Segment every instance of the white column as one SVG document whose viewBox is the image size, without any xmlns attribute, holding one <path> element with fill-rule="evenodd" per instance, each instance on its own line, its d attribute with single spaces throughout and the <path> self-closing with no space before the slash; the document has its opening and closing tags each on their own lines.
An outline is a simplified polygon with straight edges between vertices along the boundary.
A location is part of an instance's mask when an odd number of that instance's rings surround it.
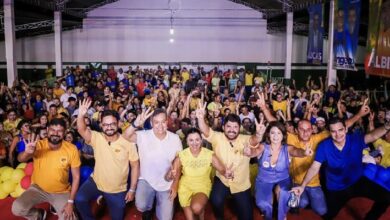
<svg viewBox="0 0 390 220">
<path fill-rule="evenodd" d="M 328 62 L 327 67 L 327 86 L 332 85 L 336 85 L 337 77 L 337 73 L 335 69 L 334 68 L 334 54 L 333 50 L 334 32 L 334 15 L 335 17 L 334 11 L 335 3 L 334 5 L 334 0 L 331 0 L 330 3 L 329 21 L 328 40 L 328 56 L 327 58 Z"/>
<path fill-rule="evenodd" d="M 4 0 L 4 28 L 5 42 L 6 52 L 7 74 L 7 83 L 10 88 L 12 86 L 14 81 L 17 77 L 16 59 L 15 52 L 15 32 L 14 5 L 14 1 L 12 0 Z"/>
<path fill-rule="evenodd" d="M 60 11 L 55 11 L 54 14 L 54 22 L 55 42 L 55 53 L 56 71 L 56 76 L 62 76 L 62 15 Z"/>
<path fill-rule="evenodd" d="M 291 71 L 292 53 L 292 49 L 293 31 L 293 12 L 287 12 L 287 19 L 286 38 L 286 58 L 285 69 L 284 78 L 287 79 L 291 79 Z"/>
</svg>

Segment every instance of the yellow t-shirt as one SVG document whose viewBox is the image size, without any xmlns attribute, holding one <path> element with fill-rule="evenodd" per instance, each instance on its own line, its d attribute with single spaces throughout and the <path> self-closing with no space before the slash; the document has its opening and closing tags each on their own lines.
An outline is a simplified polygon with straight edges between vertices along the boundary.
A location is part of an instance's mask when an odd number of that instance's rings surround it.
<svg viewBox="0 0 390 220">
<path fill-rule="evenodd" d="M 259 76 L 255 77 L 255 81 L 254 79 L 255 83 L 256 81 L 260 84 L 263 84 L 265 80 L 264 79 L 263 77 Z"/>
<path fill-rule="evenodd" d="M 247 73 L 246 75 L 245 73 L 245 86 L 253 86 L 253 79 L 254 75 L 252 74 Z"/>
<path fill-rule="evenodd" d="M 382 158 L 380 165 L 384 167 L 390 167 L 390 143 L 386 141 L 381 138 L 377 140 L 373 143 L 373 144 L 376 149 L 378 149 L 380 145 L 381 146 L 382 146 L 383 153 Z"/>
<path fill-rule="evenodd" d="M 190 75 L 188 71 L 183 71 L 181 74 L 183 81 L 184 84 L 188 79 L 189 81 Z"/>
<path fill-rule="evenodd" d="M 152 105 L 154 101 L 153 97 L 146 98 L 146 96 L 143 101 L 144 106 L 147 107 L 151 106 Z"/>
<path fill-rule="evenodd" d="M 47 138 L 37 142 L 36 150 L 33 156 L 34 166 L 34 171 L 32 175 L 32 183 L 36 184 L 46 192 L 51 193 L 61 193 L 70 192 L 71 188 L 69 181 L 69 172 L 70 168 L 80 167 L 81 164 L 79 152 L 76 146 L 66 141 L 62 141 L 61 147 L 57 150 L 51 150 L 49 146 L 48 140 Z"/>
<path fill-rule="evenodd" d="M 301 158 L 297 157 L 292 157 L 290 168 L 291 175 L 294 183 L 301 184 L 308 170 L 312 164 L 314 160 L 315 154 L 311 156 Z M 310 145 L 312 148 L 313 152 L 316 152 L 317 147 L 320 142 L 329 136 L 329 131 L 325 131 L 312 136 L 309 141 Z M 298 148 L 305 149 L 306 146 L 299 139 L 298 135 L 288 133 L 287 140 L 287 144 L 294 146 Z M 307 186 L 312 187 L 321 186 L 318 173 L 308 184 Z"/>
<path fill-rule="evenodd" d="M 272 102 L 273 110 L 276 111 L 281 110 L 286 116 L 287 108 L 287 102 L 288 101 L 284 100 L 280 102 L 273 100 Z"/>
<path fill-rule="evenodd" d="M 222 108 L 222 105 L 220 103 L 212 102 L 209 104 L 208 104 L 207 108 L 209 111 L 213 111 L 218 110 Z"/>
<path fill-rule="evenodd" d="M 59 98 L 66 92 L 62 89 L 60 88 L 56 89 L 58 88 L 54 88 L 53 91 L 53 93 L 56 98 Z"/>
<path fill-rule="evenodd" d="M 190 110 L 194 110 L 198 108 L 199 100 L 201 99 L 197 98 L 193 98 L 195 97 L 191 98 L 190 105 Z"/>
<path fill-rule="evenodd" d="M 128 141 L 121 136 L 114 142 L 108 143 L 103 134 L 95 131 L 91 131 L 92 135 L 90 143 L 86 143 L 91 145 L 94 150 L 95 164 L 94 172 L 92 177 L 96 184 L 98 189 L 104 192 L 109 193 L 115 193 L 122 192 L 127 190 L 127 180 L 129 172 L 129 161 L 135 161 L 139 160 L 138 154 L 136 149 L 135 144 Z"/>
<path fill-rule="evenodd" d="M 251 136 L 247 135 L 239 135 L 235 140 L 231 142 L 226 138 L 225 134 L 221 132 L 217 132 L 210 129 L 209 137 L 204 138 L 211 143 L 214 151 L 216 155 L 224 165 L 229 167 L 233 164 L 232 168 L 235 175 L 234 179 L 227 179 L 221 174 L 217 170 L 216 174 L 225 186 L 230 188 L 231 193 L 237 193 L 242 192 L 250 188 L 251 185 L 249 175 L 249 164 L 250 158 L 243 155 L 243 151 L 244 147 L 248 143 Z"/>
</svg>

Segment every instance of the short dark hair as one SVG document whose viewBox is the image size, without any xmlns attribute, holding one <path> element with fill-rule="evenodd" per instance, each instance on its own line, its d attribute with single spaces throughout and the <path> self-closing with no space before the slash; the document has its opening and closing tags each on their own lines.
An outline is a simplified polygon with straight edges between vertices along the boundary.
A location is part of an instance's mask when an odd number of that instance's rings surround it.
<svg viewBox="0 0 390 220">
<path fill-rule="evenodd" d="M 283 137 L 282 142 L 282 144 L 286 144 L 287 138 L 287 131 L 283 123 L 278 121 L 273 121 L 271 122 L 270 122 L 266 129 L 265 134 L 265 142 L 268 144 L 270 144 L 270 130 L 274 127 L 278 128 L 282 133 Z"/>
<path fill-rule="evenodd" d="M 238 123 L 240 127 L 241 125 L 241 120 L 239 116 L 235 114 L 229 114 L 225 117 L 224 121 L 224 125 L 228 122 Z"/>
<path fill-rule="evenodd" d="M 188 136 L 191 134 L 196 133 L 200 135 L 201 138 L 202 136 L 200 130 L 196 128 L 192 128 L 188 129 L 185 133 L 185 140 L 187 140 Z"/>
<path fill-rule="evenodd" d="M 335 118 L 331 118 L 328 123 L 329 125 L 329 126 L 334 124 L 341 123 L 342 123 L 342 124 L 345 128 L 346 126 L 345 120 L 338 117 L 333 117 Z"/>
<path fill-rule="evenodd" d="M 116 118 L 117 121 L 119 121 L 119 117 L 120 119 L 118 112 L 113 110 L 104 110 L 101 114 L 101 119 L 105 118 L 103 117 L 111 116 L 115 118 Z"/>
<path fill-rule="evenodd" d="M 68 100 L 68 102 L 75 101 L 76 101 L 76 98 L 72 97 L 69 97 Z"/>
<path fill-rule="evenodd" d="M 65 121 L 61 118 L 55 118 L 53 119 L 48 123 L 48 127 L 53 126 L 58 126 L 56 125 L 62 126 L 66 131 L 67 126 Z"/>
<path fill-rule="evenodd" d="M 164 114 L 167 118 L 167 113 L 165 109 L 161 108 L 156 108 L 153 113 L 151 117 L 151 119 L 160 114 Z"/>
</svg>

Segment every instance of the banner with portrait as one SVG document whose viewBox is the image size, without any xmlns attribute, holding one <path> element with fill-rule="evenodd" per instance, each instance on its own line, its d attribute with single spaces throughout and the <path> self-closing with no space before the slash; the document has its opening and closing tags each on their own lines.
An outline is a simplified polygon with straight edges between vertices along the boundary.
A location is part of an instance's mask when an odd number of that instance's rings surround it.
<svg viewBox="0 0 390 220">
<path fill-rule="evenodd" d="M 361 0 L 336 0 L 335 3 L 334 30 L 334 40 L 333 44 L 334 60 L 334 68 L 336 69 L 357 70 L 355 66 L 356 52 L 358 45 L 360 18 Z"/>
<path fill-rule="evenodd" d="M 323 5 L 321 4 L 317 4 L 309 6 L 308 11 L 310 20 L 309 21 L 309 33 L 308 37 L 307 58 L 307 63 L 312 64 L 318 64 L 318 65 L 322 64 L 323 54 L 323 32 L 322 17 Z"/>
<path fill-rule="evenodd" d="M 390 77 L 390 0 L 370 0 L 369 13 L 369 21 L 367 43 L 367 52 L 365 58 L 365 69 L 368 74 Z"/>
</svg>

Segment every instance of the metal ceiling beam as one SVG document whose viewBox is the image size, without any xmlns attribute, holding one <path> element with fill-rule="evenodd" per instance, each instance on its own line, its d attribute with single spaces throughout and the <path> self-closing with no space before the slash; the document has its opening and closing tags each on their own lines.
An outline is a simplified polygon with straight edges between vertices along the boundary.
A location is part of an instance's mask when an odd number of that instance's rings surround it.
<svg viewBox="0 0 390 220">
<path fill-rule="evenodd" d="M 31 30 L 46 27 L 50 27 L 54 25 L 54 21 L 50 20 L 46 20 L 44 21 L 36 22 L 19 25 L 16 25 L 15 27 L 15 31 Z M 4 33 L 4 29 L 2 29 L 1 28 L 0 33 Z"/>
<path fill-rule="evenodd" d="M 34 0 L 19 0 L 17 1 L 21 2 L 36 6 L 46 9 L 54 11 L 57 9 L 56 1 L 35 0 Z M 64 9 L 63 13 L 68 14 L 68 15 L 80 18 L 84 18 L 85 16 L 85 14 L 84 13 L 75 11 L 69 10 Z M 61 1 L 68 1 L 66 0 L 58 0 Z"/>
</svg>

